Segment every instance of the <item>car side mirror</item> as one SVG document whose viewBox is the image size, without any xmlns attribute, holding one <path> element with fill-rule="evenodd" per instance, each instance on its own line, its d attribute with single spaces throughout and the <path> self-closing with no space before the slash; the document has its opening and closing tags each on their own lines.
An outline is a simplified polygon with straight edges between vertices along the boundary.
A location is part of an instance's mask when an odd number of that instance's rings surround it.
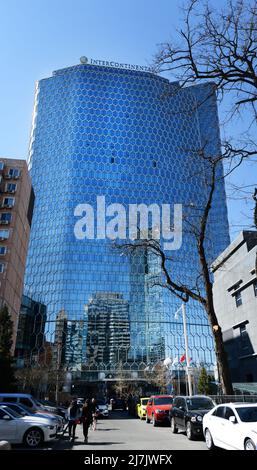
<svg viewBox="0 0 257 470">
<path fill-rule="evenodd" d="M 12 419 L 9 415 L 4 415 L 2 419 L 6 421 L 8 421 Z"/>
<path fill-rule="evenodd" d="M 234 424 L 237 422 L 236 419 L 236 417 L 234 416 L 230 416 L 229 419 L 230 422 Z"/>
</svg>

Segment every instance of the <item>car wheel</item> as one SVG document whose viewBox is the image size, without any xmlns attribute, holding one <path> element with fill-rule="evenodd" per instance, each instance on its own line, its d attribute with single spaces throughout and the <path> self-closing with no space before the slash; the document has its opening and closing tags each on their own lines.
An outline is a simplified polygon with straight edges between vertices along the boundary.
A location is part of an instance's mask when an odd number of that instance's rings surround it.
<svg viewBox="0 0 257 470">
<path fill-rule="evenodd" d="M 174 417 L 172 417 L 171 422 L 171 429 L 172 433 L 176 434 L 178 431 L 178 429 L 175 423 L 175 421 Z"/>
<path fill-rule="evenodd" d="M 149 424 L 150 422 L 150 420 L 147 414 L 146 417 L 146 423 Z"/>
<path fill-rule="evenodd" d="M 205 437 L 206 445 L 209 450 L 213 450 L 215 447 L 213 441 L 212 436 L 208 428 L 207 428 L 205 432 Z"/>
<path fill-rule="evenodd" d="M 189 420 L 186 424 L 186 433 L 187 437 L 189 440 L 193 440 L 194 437 L 191 423 L 190 422 Z"/>
<path fill-rule="evenodd" d="M 24 436 L 23 441 L 25 445 L 29 447 L 34 448 L 38 447 L 43 441 L 44 440 L 44 436 L 42 430 L 38 428 L 29 428 L 31 429 L 27 430 Z"/>
<path fill-rule="evenodd" d="M 248 440 L 247 438 L 244 445 L 244 449 L 247 450 L 256 450 L 256 448 L 253 442 L 249 437 Z"/>
<path fill-rule="evenodd" d="M 154 415 L 152 415 L 152 423 L 154 427 L 157 427 L 158 424 L 156 420 Z"/>
</svg>

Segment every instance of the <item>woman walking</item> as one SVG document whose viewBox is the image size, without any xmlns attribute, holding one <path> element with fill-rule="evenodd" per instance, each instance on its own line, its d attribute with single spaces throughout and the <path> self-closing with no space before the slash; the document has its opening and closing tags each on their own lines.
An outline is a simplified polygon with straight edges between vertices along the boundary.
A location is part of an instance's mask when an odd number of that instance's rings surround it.
<svg viewBox="0 0 257 470">
<path fill-rule="evenodd" d="M 91 400 L 87 399 L 84 404 L 82 410 L 82 414 L 81 419 L 83 426 L 84 443 L 88 443 L 88 433 L 89 427 L 92 423 L 93 421 L 92 410 L 90 405 L 90 401 Z"/>
<path fill-rule="evenodd" d="M 79 406 L 78 405 L 76 400 L 73 400 L 70 405 L 68 409 L 68 425 L 69 437 L 71 442 L 74 442 L 75 438 L 76 427 L 79 421 L 80 415 L 81 415 Z"/>
<path fill-rule="evenodd" d="M 97 406 L 96 399 L 94 398 L 92 398 L 91 403 L 91 410 L 93 419 L 92 426 L 93 431 L 96 431 L 97 421 Z"/>
</svg>

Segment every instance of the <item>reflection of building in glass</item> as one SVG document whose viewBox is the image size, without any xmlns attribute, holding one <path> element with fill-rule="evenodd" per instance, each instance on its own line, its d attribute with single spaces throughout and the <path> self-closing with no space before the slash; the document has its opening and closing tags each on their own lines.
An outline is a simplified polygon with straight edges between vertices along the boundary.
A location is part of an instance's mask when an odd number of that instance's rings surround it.
<svg viewBox="0 0 257 470">
<path fill-rule="evenodd" d="M 78 321 L 68 321 L 67 326 L 67 336 L 65 348 L 65 360 L 66 364 L 74 370 L 80 370 L 83 359 L 83 344 L 85 340 L 84 337 L 84 323 L 83 319 Z"/>
<path fill-rule="evenodd" d="M 76 369 L 81 366 L 82 360 L 83 335 L 84 321 L 68 321 L 67 314 L 63 308 L 58 314 L 56 320 L 54 346 L 53 363 L 58 365 L 58 368 L 65 364 L 73 369 Z"/>
<path fill-rule="evenodd" d="M 130 345 L 129 318 L 128 319 L 129 307 L 128 302 L 124 300 L 122 294 L 110 292 L 97 292 L 90 300 L 88 304 L 85 308 L 87 320 L 87 359 L 86 364 L 90 366 L 94 364 L 99 365 L 103 368 L 107 365 L 113 365 L 120 362 L 126 362 L 128 357 L 128 352 Z"/>
<path fill-rule="evenodd" d="M 131 289 L 130 312 L 131 344 L 130 355 L 130 359 L 135 361 L 148 363 L 157 361 L 165 358 L 164 330 L 161 321 L 163 317 L 163 288 L 158 285 L 162 280 L 160 263 L 160 259 L 146 248 L 142 247 L 137 249 L 130 257 L 130 262 L 131 268 L 130 275 Z M 158 316 L 155 315 L 158 311 Z"/>
<path fill-rule="evenodd" d="M 20 309 L 16 345 L 15 355 L 17 359 L 17 365 L 20 367 L 31 364 L 34 357 L 38 358 L 43 349 L 44 343 L 44 339 L 45 325 L 47 316 L 46 311 L 46 306 L 26 296 L 22 296 L 21 308 Z"/>
<path fill-rule="evenodd" d="M 57 369 L 61 365 L 65 363 L 66 353 L 67 329 L 67 315 L 64 309 L 62 309 L 57 315 L 56 319 L 55 334 L 54 340 L 53 359 L 53 363 L 58 365 Z"/>
<path fill-rule="evenodd" d="M 74 232 L 74 225 L 80 218 L 74 215 L 75 207 L 84 203 L 91 205 L 96 218 L 96 200 L 99 195 L 105 196 L 107 205 L 119 202 L 128 213 L 128 204 L 168 204 L 181 203 L 194 218 L 204 204 L 208 193 L 206 161 L 199 156 L 198 150 L 204 146 L 206 153 L 217 155 L 220 151 L 217 111 L 212 85 L 208 84 L 181 89 L 178 83 L 170 83 L 167 79 L 150 73 L 83 64 L 54 72 L 53 76 L 39 81 L 37 85 L 30 146 L 29 163 L 36 199 L 26 271 L 25 292 L 46 305 L 48 318 L 46 338 L 53 343 L 56 315 L 63 308 L 67 315 L 67 326 L 83 321 L 85 313 L 84 306 L 96 301 L 99 292 L 117 292 L 124 297 L 120 301 L 128 304 L 131 321 L 131 347 L 129 360 L 141 358 L 146 363 L 162 357 L 165 345 L 165 356 L 176 357 L 184 353 L 183 327 L 181 321 L 174 322 L 174 314 L 181 302 L 167 291 L 151 285 L 152 267 L 148 254 L 142 254 L 140 269 L 138 260 L 131 260 L 112 249 L 112 242 L 102 235 L 97 239 L 77 239 Z M 214 361 L 212 337 L 204 310 L 197 302 L 190 301 L 187 306 L 190 356 L 210 366 Z M 214 196 L 206 246 L 209 259 L 214 259 L 229 243 L 224 184 L 220 178 Z M 169 265 L 175 281 L 192 285 L 199 273 L 198 258 L 195 240 L 185 229 L 181 249 L 170 253 L 172 260 Z M 77 355 L 66 352 L 65 360 L 84 362 L 86 344 Z M 78 338 L 80 326 L 73 333 L 74 344 L 82 344 Z M 100 362 L 107 353 L 101 344 L 102 351 L 98 358 Z M 82 336 L 87 337 L 87 327 L 85 323 Z M 73 340 L 67 338 L 70 350 Z M 217 176 L 223 175 L 221 165 Z M 155 275 L 160 276 L 158 267 Z"/>
</svg>

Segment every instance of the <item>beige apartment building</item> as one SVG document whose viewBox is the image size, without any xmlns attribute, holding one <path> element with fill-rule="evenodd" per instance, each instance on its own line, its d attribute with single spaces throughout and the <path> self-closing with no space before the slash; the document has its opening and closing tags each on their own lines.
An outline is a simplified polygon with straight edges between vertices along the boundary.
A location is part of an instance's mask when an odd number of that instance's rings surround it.
<svg viewBox="0 0 257 470">
<path fill-rule="evenodd" d="M 28 170 L 26 161 L 13 159 L 0 158 L 0 307 L 7 305 L 14 324 L 13 345 L 13 352 L 14 352 L 23 287 L 24 276 L 27 252 L 28 247 L 34 202 L 34 194 Z"/>
</svg>

